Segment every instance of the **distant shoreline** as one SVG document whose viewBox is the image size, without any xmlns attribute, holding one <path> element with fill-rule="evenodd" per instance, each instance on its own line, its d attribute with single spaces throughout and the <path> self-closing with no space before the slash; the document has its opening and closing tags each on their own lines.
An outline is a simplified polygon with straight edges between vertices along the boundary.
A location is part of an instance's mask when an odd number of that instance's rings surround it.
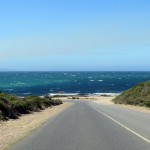
<svg viewBox="0 0 150 150">
<path fill-rule="evenodd" d="M 73 93 L 49 93 L 49 96 L 55 96 L 53 97 L 57 96 L 55 97 L 59 96 L 57 97 L 62 96 L 67 96 L 65 97 L 70 96 L 80 96 L 78 97 L 86 96 L 88 97 L 93 96 L 117 96 L 121 94 L 122 93 L 91 93 L 87 94 Z"/>
</svg>

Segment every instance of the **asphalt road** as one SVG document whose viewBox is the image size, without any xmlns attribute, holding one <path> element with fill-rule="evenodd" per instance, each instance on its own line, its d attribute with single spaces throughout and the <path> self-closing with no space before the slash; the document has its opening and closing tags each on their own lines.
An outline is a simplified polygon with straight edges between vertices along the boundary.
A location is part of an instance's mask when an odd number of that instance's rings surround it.
<svg viewBox="0 0 150 150">
<path fill-rule="evenodd" d="M 33 133 L 22 140 L 16 144 L 12 146 L 11 150 L 150 150 L 150 115 L 148 114 L 138 112 L 124 109 L 120 108 L 116 106 L 102 105 L 96 104 L 92 102 L 86 102 L 75 100 L 73 105 L 65 110 L 60 114 L 51 119 L 41 127 L 33 132 Z"/>
</svg>

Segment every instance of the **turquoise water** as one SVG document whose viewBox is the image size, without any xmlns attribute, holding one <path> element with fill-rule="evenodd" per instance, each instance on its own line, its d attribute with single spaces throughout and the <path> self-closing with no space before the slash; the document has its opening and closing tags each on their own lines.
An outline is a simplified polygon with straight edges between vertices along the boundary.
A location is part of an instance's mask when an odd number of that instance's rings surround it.
<svg viewBox="0 0 150 150">
<path fill-rule="evenodd" d="M 63 93 L 68 94 L 66 93 L 86 94 L 107 93 L 120 93 L 125 90 L 137 84 L 137 83 L 145 81 L 150 80 L 150 72 L 0 72 L 0 90 L 6 93 L 10 93 L 20 95 L 20 96 L 27 95 L 41 95 L 59 93 Z"/>
</svg>

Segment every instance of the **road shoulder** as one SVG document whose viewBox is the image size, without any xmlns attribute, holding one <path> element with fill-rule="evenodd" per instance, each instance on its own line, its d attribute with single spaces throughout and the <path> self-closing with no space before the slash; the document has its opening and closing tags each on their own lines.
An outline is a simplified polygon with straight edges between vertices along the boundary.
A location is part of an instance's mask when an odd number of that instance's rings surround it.
<svg viewBox="0 0 150 150">
<path fill-rule="evenodd" d="M 0 122 L 0 149 L 3 150 L 8 148 L 13 144 L 20 140 L 21 139 L 25 137 L 29 134 L 34 130 L 41 126 L 44 123 L 52 117 L 56 115 L 61 112 L 73 104 L 66 102 L 61 105 L 56 106 L 51 108 L 48 108 L 40 112 L 35 112 L 32 114 L 24 115 L 19 118 L 20 119 L 15 120 L 11 120 L 3 122 Z"/>
<path fill-rule="evenodd" d="M 114 104 L 112 100 L 114 98 L 116 98 L 114 96 L 110 97 L 106 97 L 100 96 L 102 97 L 98 96 L 100 97 L 95 97 L 95 100 L 92 100 L 93 102 L 98 104 L 105 105 L 110 105 L 120 107 L 126 109 L 128 109 L 140 112 L 149 113 L 150 113 L 150 108 L 143 107 L 131 105 L 119 104 Z"/>
</svg>

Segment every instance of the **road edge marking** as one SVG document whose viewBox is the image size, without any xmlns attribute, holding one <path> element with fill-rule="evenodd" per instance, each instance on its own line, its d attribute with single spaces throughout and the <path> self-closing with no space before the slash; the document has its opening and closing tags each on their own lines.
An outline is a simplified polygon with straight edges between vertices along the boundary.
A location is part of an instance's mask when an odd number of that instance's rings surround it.
<svg viewBox="0 0 150 150">
<path fill-rule="evenodd" d="M 119 125 L 132 133 L 143 140 L 150 144 L 150 140 L 144 137 L 138 133 L 129 128 L 116 120 L 111 117 L 102 111 L 98 109 L 93 106 L 90 106 L 97 111 L 105 116 Z M 93 105 L 92 103 L 91 105 Z"/>
</svg>

